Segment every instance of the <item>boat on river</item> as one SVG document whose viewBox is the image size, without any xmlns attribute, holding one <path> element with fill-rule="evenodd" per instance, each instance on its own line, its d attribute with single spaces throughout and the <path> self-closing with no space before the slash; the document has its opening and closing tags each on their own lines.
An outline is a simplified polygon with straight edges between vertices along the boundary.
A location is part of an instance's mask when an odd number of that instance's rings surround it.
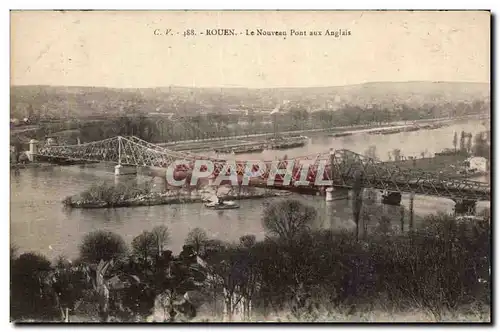
<svg viewBox="0 0 500 332">
<path fill-rule="evenodd" d="M 233 201 L 222 201 L 218 200 L 220 201 L 214 201 L 207 203 L 205 203 L 205 207 L 210 209 L 217 210 L 223 210 L 234 209 L 238 209 L 240 206 Z"/>
<path fill-rule="evenodd" d="M 385 190 L 385 191 L 382 192 L 382 204 L 390 205 L 399 206 L 401 202 L 402 196 L 400 192 L 393 192 Z"/>
<path fill-rule="evenodd" d="M 333 137 L 341 137 L 350 136 L 354 134 L 351 132 L 341 132 L 339 133 L 333 133 L 328 135 L 328 136 Z"/>
<path fill-rule="evenodd" d="M 229 154 L 235 154 L 252 153 L 256 153 L 264 151 L 264 146 L 262 145 L 252 145 L 254 146 L 250 146 L 230 147 L 216 148 L 215 147 L 214 152 L 218 153 Z"/>
</svg>

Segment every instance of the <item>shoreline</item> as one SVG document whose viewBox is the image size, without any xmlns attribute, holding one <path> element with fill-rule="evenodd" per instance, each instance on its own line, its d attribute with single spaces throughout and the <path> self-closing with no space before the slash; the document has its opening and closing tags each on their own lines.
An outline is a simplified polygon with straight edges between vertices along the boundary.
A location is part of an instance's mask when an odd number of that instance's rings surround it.
<svg viewBox="0 0 500 332">
<path fill-rule="evenodd" d="M 34 168 L 48 168 L 60 166 L 65 166 L 53 163 L 46 163 L 36 162 L 34 163 L 30 163 L 22 164 L 20 163 L 10 164 L 10 169 L 13 170 L 23 169 Z"/>
</svg>

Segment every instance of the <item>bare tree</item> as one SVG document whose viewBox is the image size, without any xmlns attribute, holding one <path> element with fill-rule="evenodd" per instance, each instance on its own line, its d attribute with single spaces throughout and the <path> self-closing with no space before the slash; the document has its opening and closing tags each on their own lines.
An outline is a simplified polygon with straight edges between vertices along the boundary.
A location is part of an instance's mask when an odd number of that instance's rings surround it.
<svg viewBox="0 0 500 332">
<path fill-rule="evenodd" d="M 474 156 L 484 157 L 487 159 L 491 158 L 490 157 L 490 149 L 487 140 L 484 136 L 483 133 L 479 133 L 475 135 L 474 140 L 474 144 L 472 148 Z"/>
<path fill-rule="evenodd" d="M 264 211 L 263 224 L 266 230 L 271 234 L 279 237 L 288 241 L 290 241 L 304 231 L 308 230 L 315 219 L 317 215 L 316 210 L 312 207 L 304 204 L 298 200 L 292 200 L 285 200 L 274 203 L 267 206 Z"/>
<path fill-rule="evenodd" d="M 457 132 L 454 132 L 453 143 L 455 153 L 457 151 L 458 139 Z"/>
<path fill-rule="evenodd" d="M 376 160 L 378 159 L 376 150 L 376 146 L 375 145 L 371 145 L 367 150 L 365 150 L 364 154 L 365 156 L 374 160 Z"/>
<path fill-rule="evenodd" d="M 185 244 L 188 245 L 192 246 L 196 254 L 198 254 L 205 250 L 205 244 L 206 246 L 208 239 L 208 237 L 206 233 L 203 229 L 197 227 L 193 229 L 189 232 L 185 241 Z"/>
<path fill-rule="evenodd" d="M 259 256 L 256 251 L 261 248 L 254 247 L 250 248 L 229 246 L 211 255 L 209 263 L 209 269 L 212 276 L 210 279 L 214 289 L 222 289 L 224 297 L 224 321 L 233 321 L 233 315 L 238 312 L 243 315 L 243 320 L 247 320 L 251 317 L 252 303 L 252 299 L 260 284 L 261 276 L 258 266 L 259 261 L 258 257 L 262 257 L 263 253 Z"/>
<path fill-rule="evenodd" d="M 359 237 L 359 225 L 361 209 L 362 209 L 363 197 L 362 175 L 360 171 L 357 171 L 355 175 L 355 181 L 352 189 L 353 191 L 352 209 L 354 221 L 356 225 L 356 239 L 360 238 Z"/>
<path fill-rule="evenodd" d="M 169 228 L 163 225 L 161 225 L 153 228 L 151 232 L 153 234 L 156 246 L 157 246 L 158 251 L 158 255 L 161 255 L 169 241 L 170 237 L 170 233 Z"/>
<path fill-rule="evenodd" d="M 392 153 L 393 157 L 394 157 L 394 161 L 401 161 L 402 157 L 401 156 L 401 150 L 399 149 L 394 149 Z"/>
<path fill-rule="evenodd" d="M 464 131 L 462 131 L 460 137 L 460 150 L 462 153 L 465 149 L 466 148 L 465 143 L 465 137 L 466 135 Z"/>
<path fill-rule="evenodd" d="M 150 268 L 152 264 L 152 260 L 158 256 L 158 247 L 155 236 L 152 232 L 145 231 L 133 239 L 132 244 L 132 250 L 134 255 L 140 260 L 142 264 L 144 269 Z"/>
</svg>

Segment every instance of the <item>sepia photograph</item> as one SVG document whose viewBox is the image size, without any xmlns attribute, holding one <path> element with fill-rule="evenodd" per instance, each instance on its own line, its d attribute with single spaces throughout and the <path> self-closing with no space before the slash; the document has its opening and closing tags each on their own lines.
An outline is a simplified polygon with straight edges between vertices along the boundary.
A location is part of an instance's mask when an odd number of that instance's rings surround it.
<svg viewBox="0 0 500 332">
<path fill-rule="evenodd" d="M 491 323 L 492 292 L 491 173 L 491 11 L 472 10 L 406 11 L 150 10 L 10 10 L 10 321 L 14 323 L 356 323 Z"/>
</svg>

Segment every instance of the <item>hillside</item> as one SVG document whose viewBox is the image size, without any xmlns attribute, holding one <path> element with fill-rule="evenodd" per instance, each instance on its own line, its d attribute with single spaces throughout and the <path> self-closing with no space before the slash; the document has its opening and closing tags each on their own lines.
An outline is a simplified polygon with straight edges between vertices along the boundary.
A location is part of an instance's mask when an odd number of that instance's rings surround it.
<svg viewBox="0 0 500 332">
<path fill-rule="evenodd" d="M 230 108 L 241 107 L 260 109 L 271 109 L 285 101 L 292 107 L 314 110 L 325 108 L 335 109 L 347 104 L 361 107 L 373 104 L 389 107 L 403 104 L 413 108 L 425 105 L 443 105 L 448 103 L 469 102 L 476 100 L 489 101 L 490 85 L 486 83 L 436 82 L 374 82 L 355 85 L 332 87 L 253 89 L 239 88 L 207 88 L 171 87 L 132 89 L 121 89 L 98 87 L 27 86 L 11 86 L 11 115 L 17 117 L 25 116 L 29 109 L 43 117 L 77 117 L 102 116 L 133 112 L 142 113 L 156 112 L 195 113 L 201 110 L 210 111 L 224 111 Z"/>
</svg>

